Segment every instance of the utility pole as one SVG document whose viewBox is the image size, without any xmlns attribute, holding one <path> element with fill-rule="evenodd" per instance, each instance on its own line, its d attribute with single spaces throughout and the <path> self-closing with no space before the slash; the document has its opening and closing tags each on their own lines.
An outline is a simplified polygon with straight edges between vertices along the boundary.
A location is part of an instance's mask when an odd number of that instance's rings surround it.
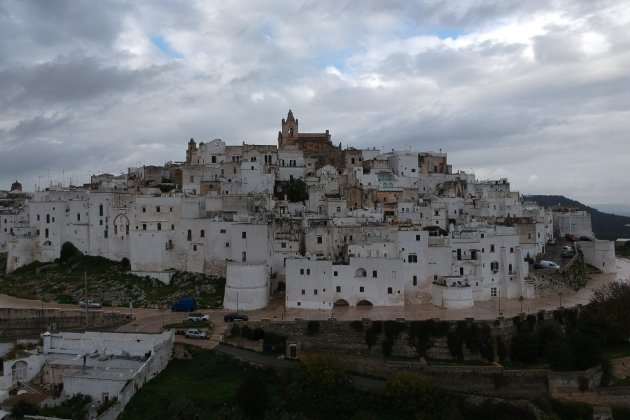
<svg viewBox="0 0 630 420">
<path fill-rule="evenodd" d="M 87 331 L 88 327 L 89 320 L 88 307 L 89 307 L 88 302 L 88 296 L 87 289 L 88 291 L 87 284 L 87 273 L 88 272 L 84 271 L 84 294 L 85 314 L 85 331 Z"/>
<path fill-rule="evenodd" d="M 501 305 L 500 307 L 501 299 L 501 291 L 499 286 L 498 291 L 498 314 L 499 318 L 501 315 Z"/>
</svg>

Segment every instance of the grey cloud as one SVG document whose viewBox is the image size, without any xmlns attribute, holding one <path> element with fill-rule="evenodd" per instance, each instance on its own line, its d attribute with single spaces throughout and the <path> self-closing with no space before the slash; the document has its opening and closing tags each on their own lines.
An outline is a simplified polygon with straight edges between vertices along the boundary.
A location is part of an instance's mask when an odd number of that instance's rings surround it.
<svg viewBox="0 0 630 420">
<path fill-rule="evenodd" d="M 163 69 L 157 66 L 136 70 L 126 70 L 101 62 L 94 58 L 76 55 L 72 56 L 59 57 L 53 61 L 44 63 L 31 67 L 22 66 L 5 69 L 0 71 L 0 92 L 4 106 L 14 106 L 30 103 L 50 104 L 57 103 L 73 103 L 84 100 L 88 100 L 106 95 L 118 94 L 131 90 L 137 90 L 155 79 Z"/>
</svg>

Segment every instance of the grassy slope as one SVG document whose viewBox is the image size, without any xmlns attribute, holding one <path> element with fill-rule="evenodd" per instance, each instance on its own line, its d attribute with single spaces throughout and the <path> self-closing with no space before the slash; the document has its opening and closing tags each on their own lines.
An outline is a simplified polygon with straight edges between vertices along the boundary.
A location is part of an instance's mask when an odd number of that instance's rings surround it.
<svg viewBox="0 0 630 420">
<path fill-rule="evenodd" d="M 244 369 L 239 363 L 211 351 L 201 351 L 189 347 L 188 351 L 193 354 L 193 360 L 172 360 L 165 370 L 144 386 L 140 391 L 136 393 L 127 406 L 121 418 L 125 420 L 171 418 L 170 408 L 171 404 L 176 404 L 177 400 L 188 399 L 203 412 L 203 418 L 214 418 L 213 413 L 231 403 L 240 384 Z"/>
<path fill-rule="evenodd" d="M 159 281 L 127 274 L 121 264 L 104 258 L 80 255 L 73 257 L 65 263 L 42 263 L 36 262 L 20 268 L 9 275 L 0 283 L 0 293 L 23 298 L 39 299 L 42 294 L 45 300 L 63 303 L 75 303 L 83 297 L 84 289 L 84 272 L 88 275 L 88 297 L 102 302 L 106 305 L 126 305 L 131 301 L 137 307 L 153 305 L 169 305 L 182 296 L 196 295 L 203 306 L 217 308 L 222 306 L 225 283 L 225 279 L 194 273 L 175 273 L 170 285 L 165 285 Z"/>
</svg>

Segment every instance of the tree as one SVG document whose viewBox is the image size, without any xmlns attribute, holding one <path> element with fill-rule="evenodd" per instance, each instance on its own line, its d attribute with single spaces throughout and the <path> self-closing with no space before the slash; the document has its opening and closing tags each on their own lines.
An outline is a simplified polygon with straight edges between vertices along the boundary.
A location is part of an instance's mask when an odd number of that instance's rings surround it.
<svg viewBox="0 0 630 420">
<path fill-rule="evenodd" d="M 291 369 L 289 373 L 289 383 L 286 389 L 286 395 L 288 406 L 291 411 L 300 412 L 310 417 L 316 413 L 318 418 L 330 417 L 335 418 L 349 418 L 355 410 L 357 401 L 354 394 L 358 392 L 350 389 L 351 385 L 345 373 L 335 360 L 325 355 L 312 355 Z"/>
<path fill-rule="evenodd" d="M 612 282 L 595 291 L 590 302 L 580 314 L 578 324 L 581 331 L 587 335 L 597 337 L 604 342 L 626 342 L 630 337 L 630 311 L 627 310 L 630 306 L 630 283 Z"/>
<path fill-rule="evenodd" d="M 445 390 L 431 384 L 427 378 L 417 374 L 404 372 L 396 374 L 387 381 L 385 386 L 378 396 L 389 417 L 394 418 L 444 418 L 453 419 L 462 418 L 459 410 L 460 402 L 457 397 Z"/>
<path fill-rule="evenodd" d="M 269 399 L 265 383 L 260 378 L 258 372 L 249 372 L 245 377 L 237 389 L 235 398 L 237 403 L 246 415 L 252 418 L 261 418 L 267 408 Z"/>
<path fill-rule="evenodd" d="M 510 357 L 513 362 L 519 362 L 528 364 L 536 362 L 538 358 L 540 346 L 538 336 L 534 333 L 527 332 L 525 333 L 519 333 L 513 336 L 510 346 Z"/>
<path fill-rule="evenodd" d="M 567 371 L 572 370 L 575 364 L 574 350 L 571 344 L 563 337 L 557 337 L 557 338 L 547 343 L 545 352 L 545 356 L 552 370 Z"/>
</svg>

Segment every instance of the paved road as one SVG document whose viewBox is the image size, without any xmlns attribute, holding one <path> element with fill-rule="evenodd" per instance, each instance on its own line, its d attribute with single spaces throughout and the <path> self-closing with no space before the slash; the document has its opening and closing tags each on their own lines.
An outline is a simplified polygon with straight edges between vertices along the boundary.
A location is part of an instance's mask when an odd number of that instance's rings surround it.
<svg viewBox="0 0 630 420">
<path fill-rule="evenodd" d="M 297 362 L 276 358 L 252 351 L 231 346 L 220 343 L 213 350 L 247 362 L 263 366 L 267 366 L 282 369 L 288 368 L 295 365 Z M 351 381 L 353 387 L 364 390 L 373 390 L 382 388 L 386 382 L 383 380 L 350 374 L 348 376 Z"/>
</svg>

